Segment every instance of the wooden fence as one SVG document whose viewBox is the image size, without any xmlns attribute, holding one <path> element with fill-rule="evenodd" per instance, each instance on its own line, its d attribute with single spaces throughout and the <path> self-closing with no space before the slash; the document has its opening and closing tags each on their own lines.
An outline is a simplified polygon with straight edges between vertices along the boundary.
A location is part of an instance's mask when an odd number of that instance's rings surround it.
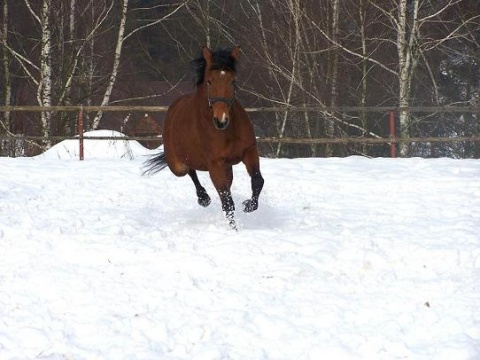
<svg viewBox="0 0 480 360">
<path fill-rule="evenodd" d="M 252 113 L 287 112 L 292 113 L 296 112 L 339 113 L 364 112 L 388 114 L 389 132 L 386 137 L 332 137 L 312 138 L 283 136 L 279 137 L 259 137 L 257 141 L 261 143 L 306 144 L 388 144 L 390 148 L 390 155 L 395 158 L 397 143 L 429 143 L 480 142 L 480 133 L 471 136 L 437 137 L 433 136 L 400 138 L 395 134 L 397 114 L 402 111 L 407 111 L 411 113 L 463 113 L 480 114 L 480 107 L 470 106 L 414 106 L 405 108 L 384 106 L 372 107 L 347 106 L 341 107 L 296 106 L 281 107 L 255 107 L 247 108 L 246 111 Z M 80 139 L 80 155 L 83 159 L 83 135 L 84 131 L 83 120 L 85 113 L 108 112 L 134 112 L 157 113 L 167 111 L 169 106 L 52 106 L 48 107 L 32 106 L 0 106 L 0 113 L 11 112 L 77 112 L 78 134 L 74 136 L 37 136 L 8 134 L 0 135 L 0 140 L 23 140 L 42 141 L 49 140 L 58 141 L 68 139 Z M 125 140 L 158 140 L 158 137 L 146 136 L 127 136 L 120 139 Z M 96 140 L 118 140 L 119 137 L 95 137 Z"/>
</svg>

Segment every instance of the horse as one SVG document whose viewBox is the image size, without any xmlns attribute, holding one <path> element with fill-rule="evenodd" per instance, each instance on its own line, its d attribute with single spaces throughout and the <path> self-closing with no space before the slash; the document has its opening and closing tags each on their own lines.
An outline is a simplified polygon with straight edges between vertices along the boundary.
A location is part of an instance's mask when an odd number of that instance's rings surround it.
<svg viewBox="0 0 480 360">
<path fill-rule="evenodd" d="M 176 99 L 168 108 L 164 124 L 163 137 L 164 146 L 163 151 L 153 156 L 145 162 L 146 169 L 144 173 L 151 174 L 157 173 L 168 166 L 172 173 L 179 177 L 189 175 L 194 184 L 199 206 L 208 207 L 212 200 L 198 179 L 197 171 L 208 171 L 212 182 L 218 194 L 224 214 L 231 228 L 237 230 L 234 214 L 235 206 L 230 189 L 233 179 L 232 166 L 243 162 L 251 179 L 251 198 L 243 201 L 243 211 L 249 213 L 255 211 L 258 207 L 259 197 L 265 182 L 260 170 L 259 154 L 253 126 L 244 108 L 236 97 L 236 66 L 240 51 L 238 45 L 232 49 L 211 50 L 204 45 L 201 56 L 191 61 L 194 76 L 195 90 Z"/>
</svg>

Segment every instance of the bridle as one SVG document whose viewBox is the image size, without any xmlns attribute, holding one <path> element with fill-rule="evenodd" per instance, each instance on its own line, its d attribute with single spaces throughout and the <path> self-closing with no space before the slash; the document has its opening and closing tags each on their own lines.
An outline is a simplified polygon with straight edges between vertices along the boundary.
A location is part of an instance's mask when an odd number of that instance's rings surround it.
<svg viewBox="0 0 480 360">
<path fill-rule="evenodd" d="M 210 85 L 208 81 L 207 84 L 207 98 L 209 107 L 212 108 L 215 103 L 220 102 L 227 104 L 229 109 L 231 108 L 235 99 L 236 91 L 237 87 L 235 82 L 233 85 L 234 88 L 232 97 L 212 97 L 210 96 L 209 87 Z"/>
</svg>

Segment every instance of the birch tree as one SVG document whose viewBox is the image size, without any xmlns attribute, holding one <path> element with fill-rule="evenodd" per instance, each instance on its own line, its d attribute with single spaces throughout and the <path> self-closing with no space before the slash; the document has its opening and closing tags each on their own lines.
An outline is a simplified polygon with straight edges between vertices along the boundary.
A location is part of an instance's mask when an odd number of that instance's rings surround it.
<svg viewBox="0 0 480 360">
<path fill-rule="evenodd" d="M 2 76 L 0 76 L 3 86 L 0 86 L 2 92 L 1 97 L 5 106 L 12 106 L 12 78 L 10 64 L 12 60 L 9 51 L 7 50 L 9 46 L 9 24 L 10 20 L 9 11 L 9 5 L 7 0 L 2 0 L 2 11 L 1 26 L 0 39 L 2 47 L 1 57 L 2 65 Z M 16 140 L 0 140 L 0 156 L 9 156 L 14 157 L 23 155 L 24 141 L 15 139 Z M 0 135 L 14 136 L 17 129 L 14 128 L 14 124 L 12 114 L 10 111 L 4 111 L 0 120 Z"/>
<path fill-rule="evenodd" d="M 415 69 L 418 63 L 418 48 L 420 39 L 419 34 L 420 23 L 419 12 L 420 0 L 414 1 L 409 4 L 409 0 L 398 0 L 396 16 L 392 12 L 388 12 L 384 9 L 379 7 L 389 18 L 393 25 L 396 35 L 396 45 L 398 57 L 398 106 L 402 109 L 399 113 L 400 129 L 400 137 L 404 138 L 408 138 L 410 133 L 409 112 L 407 109 L 410 105 L 411 84 Z M 406 143 L 400 143 L 400 156 L 406 156 L 409 154 L 409 145 Z"/>
<path fill-rule="evenodd" d="M 361 64 L 361 82 L 359 87 L 360 91 L 360 106 L 364 107 L 367 106 L 368 77 L 369 65 L 366 60 L 368 52 L 367 49 L 367 33 L 366 29 L 367 25 L 367 0 L 360 0 L 358 7 L 358 14 L 360 22 L 359 27 L 359 32 L 361 43 L 361 53 L 362 57 Z M 363 128 L 368 128 L 367 119 L 368 116 L 366 112 L 362 111 L 360 115 L 361 124 Z M 363 146 L 363 153 L 366 153 L 366 148 L 367 147 Z"/>
<path fill-rule="evenodd" d="M 51 12 L 52 7 L 51 0 L 43 0 L 38 14 L 33 8 L 30 0 L 24 0 L 26 6 L 35 21 L 39 24 L 41 29 L 39 78 L 37 82 L 37 99 L 39 106 L 48 107 L 52 105 L 52 45 Z M 51 128 L 52 111 L 45 111 L 41 113 L 42 134 L 46 139 L 44 144 L 47 148 L 50 147 L 51 143 L 49 139 Z"/>
<path fill-rule="evenodd" d="M 292 24 L 292 34 L 289 36 L 291 48 L 290 52 L 290 67 L 288 70 L 288 86 L 284 98 L 285 104 L 290 105 L 292 101 L 294 86 L 298 76 L 300 43 L 300 27 L 299 25 L 301 20 L 299 10 L 299 0 L 288 0 L 287 7 L 291 15 L 291 19 L 286 20 Z M 288 107 L 279 125 L 278 132 L 278 138 L 283 138 L 285 134 L 286 125 L 289 115 Z M 279 157 L 282 146 L 282 141 L 277 144 L 276 156 Z"/>
<path fill-rule="evenodd" d="M 406 138 L 410 137 L 411 118 L 408 109 L 412 100 L 411 95 L 412 81 L 420 61 L 424 61 L 427 71 L 431 71 L 425 54 L 440 47 L 448 51 L 445 45 L 450 41 L 464 37 L 468 30 L 467 25 L 478 20 L 480 15 L 473 15 L 459 23 L 444 15 L 462 4 L 463 0 L 453 0 L 432 3 L 428 1 L 419 1 L 398 0 L 396 17 L 377 5 L 391 20 L 397 35 L 396 45 L 398 54 L 398 77 L 399 85 L 398 106 L 406 109 L 399 112 L 400 128 L 400 136 Z M 400 155 L 405 156 L 409 155 L 409 145 L 402 143 L 400 147 Z M 431 73 L 430 78 L 432 82 L 431 86 L 435 93 L 437 89 L 435 78 Z M 441 23 L 441 31 L 436 32 L 432 30 Z"/>
<path fill-rule="evenodd" d="M 8 51 L 6 50 L 8 45 L 8 23 L 9 15 L 8 0 L 2 0 L 2 18 L 0 38 L 3 47 L 2 52 L 2 59 L 3 81 L 2 91 L 3 103 L 7 106 L 11 105 L 12 88 L 11 84 L 10 65 L 9 67 L 10 57 Z M 11 113 L 7 111 L 3 113 L 3 118 L 0 125 L 0 134 L 11 134 L 10 129 L 10 125 Z M 10 155 L 10 146 L 6 141 L 2 141 L 2 147 L 1 145 L 2 155 Z"/>
<path fill-rule="evenodd" d="M 330 106 L 333 108 L 337 106 L 338 90 L 338 67 L 339 51 L 337 47 L 334 47 L 329 53 L 329 74 L 328 78 L 330 83 Z M 339 43 L 339 21 L 340 11 L 339 0 L 333 0 L 331 3 L 332 7 L 331 28 L 331 36 L 334 43 Z M 326 117 L 326 135 L 333 138 L 335 134 L 335 128 L 333 119 L 330 117 Z M 329 156 L 333 155 L 332 147 L 327 144 L 326 149 L 326 155 Z"/>
<path fill-rule="evenodd" d="M 118 30 L 118 34 L 116 44 L 112 69 L 106 89 L 100 106 L 104 106 L 108 105 L 117 77 L 120 64 L 120 60 L 123 46 L 128 7 L 128 0 L 122 0 L 122 8 L 120 22 Z M 98 128 L 101 118 L 103 114 L 103 111 L 99 111 L 93 121 L 93 129 Z"/>
</svg>

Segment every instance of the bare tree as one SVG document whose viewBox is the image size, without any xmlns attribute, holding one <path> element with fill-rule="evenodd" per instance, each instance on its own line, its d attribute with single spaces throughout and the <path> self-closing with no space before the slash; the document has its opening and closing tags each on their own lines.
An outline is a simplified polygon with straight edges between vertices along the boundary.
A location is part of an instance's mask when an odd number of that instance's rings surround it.
<svg viewBox="0 0 480 360">
<path fill-rule="evenodd" d="M 179 3 L 173 5 L 172 10 L 166 15 L 160 18 L 150 21 L 146 24 L 134 27 L 131 31 L 126 32 L 127 20 L 128 16 L 129 0 L 122 0 L 122 7 L 117 36 L 112 69 L 110 73 L 108 82 L 101 102 L 101 106 L 105 106 L 109 104 L 119 71 L 123 46 L 126 40 L 134 34 L 147 28 L 158 24 L 175 14 L 178 11 L 187 4 L 188 0 L 185 0 Z M 96 115 L 93 121 L 92 128 L 97 130 L 104 111 L 99 111 Z"/>
<path fill-rule="evenodd" d="M 78 65 L 84 54 L 85 45 L 97 32 L 109 13 L 107 8 L 97 19 L 91 22 L 95 24 L 89 32 L 80 34 L 76 28 L 80 22 L 75 18 L 76 0 L 71 0 L 68 8 L 69 16 L 68 24 L 64 24 L 63 19 L 66 7 L 63 2 L 59 4 L 53 0 L 43 0 L 40 4 L 31 0 L 23 0 L 24 8 L 36 25 L 31 27 L 31 33 L 23 33 L 17 28 L 10 29 L 18 39 L 35 38 L 35 30 L 39 28 L 39 48 L 38 57 L 34 47 L 30 48 L 20 43 L 8 43 L 5 36 L 2 43 L 4 58 L 8 57 L 14 59 L 23 72 L 23 77 L 36 87 L 36 97 L 38 105 L 46 107 L 56 104 L 64 104 L 70 101 L 72 85 L 78 70 Z M 48 139 L 52 131 L 53 113 L 49 111 L 41 112 L 41 134 L 47 139 L 43 145 L 48 148 L 51 144 Z M 10 63 L 4 62 L 4 70 L 7 82 L 11 80 Z M 94 0 L 86 0 L 82 3 L 87 9 L 95 4 L 99 6 Z M 69 28 L 66 36 L 64 27 Z M 22 6 L 17 3 L 17 10 Z M 53 17 L 57 21 L 52 21 Z"/>
<path fill-rule="evenodd" d="M 405 138 L 409 137 L 409 113 L 407 109 L 410 104 L 411 85 L 415 69 L 419 61 L 418 46 L 420 39 L 420 34 L 419 30 L 422 21 L 419 16 L 419 9 L 422 1 L 415 1 L 408 5 L 408 0 L 398 0 L 396 13 L 382 7 L 374 2 L 371 3 L 384 13 L 392 24 L 392 28 L 396 36 L 396 45 L 398 57 L 398 106 L 403 109 L 400 112 L 400 136 Z M 408 156 L 408 144 L 402 143 L 400 146 L 400 156 Z"/>
<path fill-rule="evenodd" d="M 51 11 L 52 7 L 51 0 L 43 0 L 38 13 L 33 9 L 30 0 L 24 0 L 26 6 L 31 14 L 33 19 L 37 21 L 41 28 L 39 77 L 36 81 L 37 85 L 37 100 L 40 106 L 48 107 L 52 105 L 52 85 L 53 81 L 52 76 L 52 46 Z M 50 111 L 41 112 L 42 134 L 46 139 L 44 145 L 48 148 L 51 144 L 49 139 L 52 114 Z"/>
<path fill-rule="evenodd" d="M 123 46 L 128 7 L 128 0 L 122 0 L 122 8 L 119 27 L 118 32 L 117 40 L 115 49 L 112 70 L 110 74 L 108 83 L 101 104 L 102 107 L 108 105 L 117 77 L 120 64 L 120 60 Z M 103 112 L 99 111 L 93 121 L 93 129 L 98 128 Z"/>
<path fill-rule="evenodd" d="M 272 103 L 287 106 L 281 117 L 277 117 L 277 132 L 279 137 L 284 137 L 291 121 L 290 129 L 298 132 L 300 127 L 298 114 L 303 117 L 302 136 L 335 136 L 336 129 L 344 128 L 337 134 L 351 130 L 377 137 L 380 136 L 367 128 L 365 124 L 359 124 L 351 121 L 352 116 L 333 111 L 322 111 L 321 115 L 310 112 L 295 113 L 293 121 L 288 106 L 292 105 L 301 106 L 317 105 L 334 107 L 340 105 L 346 105 L 346 98 L 339 94 L 348 92 L 345 82 L 346 62 L 340 62 L 345 47 L 342 43 L 341 32 L 342 20 L 346 15 L 340 1 L 324 1 L 319 3 L 315 1 L 295 1 L 287 0 L 268 3 L 249 0 L 248 4 L 258 20 L 249 23 L 249 37 L 262 40 L 250 48 L 262 59 L 269 74 L 267 81 L 268 90 L 260 94 L 257 90 L 257 95 Z M 326 156 L 332 154 L 332 146 L 326 145 L 323 152 Z M 320 118 L 311 115 L 323 116 L 325 126 L 319 126 Z M 315 155 L 319 153 L 315 146 L 311 146 L 311 154 Z M 283 145 L 279 145 L 276 152 L 277 157 Z M 366 63 L 364 69 L 365 76 L 369 68 Z M 366 93 L 366 79 L 364 79 L 364 90 Z M 365 44 L 364 51 L 368 51 Z"/>
<path fill-rule="evenodd" d="M 276 128 L 276 133 L 279 138 L 287 137 L 287 132 L 292 130 L 301 133 L 305 136 L 312 137 L 312 119 L 307 111 L 300 114 L 291 112 L 289 106 L 308 106 L 312 99 L 319 100 L 318 94 L 311 89 L 316 87 L 319 79 L 315 58 L 310 56 L 313 47 L 318 46 L 309 37 L 308 30 L 304 25 L 306 10 L 305 2 L 297 0 L 286 0 L 271 2 L 248 0 L 245 4 L 243 9 L 249 20 L 243 28 L 245 39 L 248 45 L 247 51 L 252 53 L 252 57 L 258 58 L 256 73 L 260 70 L 264 71 L 269 75 L 264 77 L 265 83 L 259 84 L 256 78 L 254 84 L 263 86 L 263 91 L 259 91 L 250 87 L 249 91 L 253 93 L 259 98 L 272 105 L 278 105 L 285 107 L 284 111 L 275 112 Z M 275 156 L 279 156 L 283 150 L 283 145 L 280 141 L 275 148 Z M 312 154 L 316 154 L 316 148 L 312 144 L 311 149 Z"/>
<path fill-rule="evenodd" d="M 2 21 L 1 42 L 3 46 L 2 56 L 3 84 L 2 88 L 3 92 L 2 96 L 4 104 L 7 106 L 11 105 L 11 97 L 12 91 L 10 69 L 9 65 L 10 57 L 8 51 L 6 50 L 8 46 L 8 24 L 9 14 L 8 1 L 4 0 L 2 2 Z M 1 122 L 0 134 L 10 134 L 10 123 L 11 113 L 7 111 L 3 113 L 3 119 Z M 10 154 L 10 148 L 7 143 L 2 141 L 1 149 L 3 154 L 3 149 L 7 148 L 6 149 L 6 154 Z"/>
<path fill-rule="evenodd" d="M 397 85 L 396 105 L 402 108 L 400 112 L 400 137 L 409 137 L 410 131 L 410 115 L 407 109 L 411 104 L 412 98 L 412 85 L 419 63 L 425 61 L 427 52 L 460 35 L 466 23 L 453 27 L 445 27 L 443 35 L 436 37 L 434 32 L 423 33 L 422 29 L 427 28 L 429 23 L 436 22 L 440 24 L 445 24 L 442 15 L 461 3 L 463 0 L 452 0 L 436 3 L 421 1 L 396 0 L 392 2 L 369 0 L 360 2 L 358 9 L 359 13 L 360 46 L 354 47 L 343 45 L 334 32 L 330 33 L 324 29 L 316 21 L 310 21 L 320 33 L 332 44 L 349 56 L 358 58 L 362 65 L 362 81 L 361 86 L 364 96 L 366 95 L 367 77 L 369 68 L 375 67 L 389 74 L 394 75 L 397 80 Z M 382 37 L 382 33 L 370 37 L 365 35 L 365 16 L 368 7 L 376 9 L 382 17 L 375 20 L 386 27 Z M 371 48 L 375 49 L 379 46 L 387 47 L 394 45 L 396 53 L 396 63 L 392 63 L 384 57 L 384 53 L 367 50 L 371 42 Z M 408 144 L 401 144 L 400 151 L 401 156 L 407 156 L 409 152 Z M 435 77 L 428 63 L 423 63 L 431 73 L 430 77 L 436 90 Z M 365 104 L 365 97 L 360 103 Z M 467 23 L 473 19 L 469 18 Z"/>
</svg>

